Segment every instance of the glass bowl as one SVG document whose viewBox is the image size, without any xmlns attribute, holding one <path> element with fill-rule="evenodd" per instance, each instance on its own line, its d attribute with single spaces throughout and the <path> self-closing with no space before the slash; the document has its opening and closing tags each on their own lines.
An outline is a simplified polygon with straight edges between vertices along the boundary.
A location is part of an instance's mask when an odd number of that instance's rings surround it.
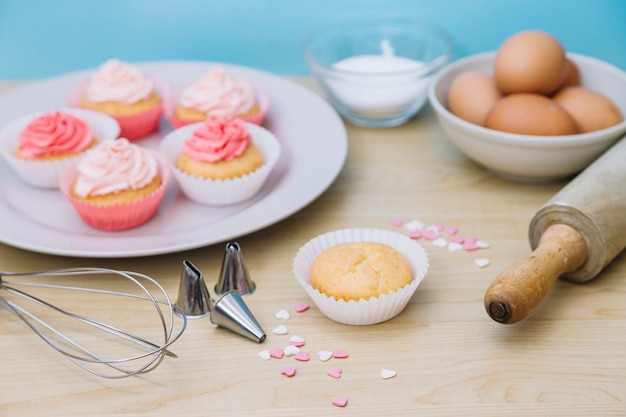
<svg viewBox="0 0 626 417">
<path fill-rule="evenodd" d="M 433 24 L 409 19 L 395 18 L 357 18 L 341 20 L 324 25 L 305 36 L 302 46 L 305 60 L 313 75 L 330 102 L 343 117 L 353 124 L 368 127 L 390 127 L 403 124 L 419 112 L 427 100 L 429 84 L 434 75 L 451 60 L 453 42 L 445 30 Z"/>
</svg>

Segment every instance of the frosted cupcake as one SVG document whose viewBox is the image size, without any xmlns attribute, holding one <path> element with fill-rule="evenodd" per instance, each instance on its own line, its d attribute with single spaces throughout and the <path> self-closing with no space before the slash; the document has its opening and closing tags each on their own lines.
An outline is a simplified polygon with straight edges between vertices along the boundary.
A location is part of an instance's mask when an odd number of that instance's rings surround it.
<svg viewBox="0 0 626 417">
<path fill-rule="evenodd" d="M 164 84 L 144 74 L 138 67 L 116 59 L 111 59 L 102 64 L 89 79 L 74 90 L 68 99 L 70 105 L 95 110 L 113 117 L 120 125 L 121 131 L 120 136 L 133 140 L 140 139 L 154 132 L 157 128 L 163 109 L 162 97 L 167 94 Z"/>
<path fill-rule="evenodd" d="M 57 188 L 60 175 L 64 168 L 79 159 L 86 150 L 105 140 L 115 139 L 119 135 L 120 129 L 118 123 L 110 117 L 95 111 L 70 108 L 41 112 L 26 116 L 16 120 L 8 125 L 0 131 L 0 143 L 2 156 L 21 178 L 30 185 L 43 188 Z"/>
<path fill-rule="evenodd" d="M 248 199 L 259 192 L 280 157 L 281 150 L 279 142 L 271 132 L 259 126 L 245 122 L 240 119 L 229 119 L 220 117 L 179 128 L 167 135 L 161 143 L 161 150 L 171 165 L 175 177 L 183 193 L 192 200 L 203 204 L 222 205 L 237 203 Z"/>
<path fill-rule="evenodd" d="M 262 123 L 269 107 L 269 97 L 260 90 L 255 90 L 247 80 L 230 75 L 220 66 L 214 66 L 210 71 L 198 80 L 170 97 L 166 106 L 166 117 L 175 128 L 202 121 L 208 118 L 222 117 L 233 118 L 240 118 L 250 123 L 258 124 Z"/>
<path fill-rule="evenodd" d="M 383 322 L 397 316 L 406 306 L 426 274 L 429 266 L 428 256 L 420 244 L 405 235 L 390 231 L 375 229 L 360 228 L 334 231 L 317 237 L 306 243 L 298 252 L 293 262 L 293 270 L 296 278 L 323 314 L 331 319 L 340 323 L 354 325 L 368 325 Z M 342 282 L 332 282 L 340 277 L 346 279 Z M 355 281 L 359 281 L 360 285 L 355 285 Z"/>
<path fill-rule="evenodd" d="M 96 228 L 106 230 L 122 230 L 138 226 L 149 220 L 156 212 L 166 190 L 170 177 L 169 169 L 166 162 L 157 155 L 123 138 L 105 142 L 88 151 L 84 158 L 64 171 L 61 177 L 59 187 L 83 220 L 88 224 Z"/>
</svg>

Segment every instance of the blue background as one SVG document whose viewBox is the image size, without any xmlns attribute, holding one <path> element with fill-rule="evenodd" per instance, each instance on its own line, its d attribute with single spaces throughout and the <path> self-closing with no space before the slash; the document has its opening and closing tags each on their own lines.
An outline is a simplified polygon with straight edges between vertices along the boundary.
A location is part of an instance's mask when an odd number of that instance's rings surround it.
<svg viewBox="0 0 626 417">
<path fill-rule="evenodd" d="M 308 74 L 300 49 L 301 40 L 308 31 L 329 20 L 356 14 L 397 14 L 432 21 L 446 28 L 455 42 L 455 59 L 469 54 L 497 49 L 501 42 L 515 32 L 526 29 L 543 29 L 557 37 L 568 51 L 593 56 L 626 70 L 626 0 L 297 0 L 0 0 L 0 79 L 9 80 L 54 76 L 65 72 L 95 67 L 109 58 L 115 57 L 131 62 L 162 60 L 198 60 L 215 61 L 254 67 L 278 74 L 293 75 Z"/>
</svg>

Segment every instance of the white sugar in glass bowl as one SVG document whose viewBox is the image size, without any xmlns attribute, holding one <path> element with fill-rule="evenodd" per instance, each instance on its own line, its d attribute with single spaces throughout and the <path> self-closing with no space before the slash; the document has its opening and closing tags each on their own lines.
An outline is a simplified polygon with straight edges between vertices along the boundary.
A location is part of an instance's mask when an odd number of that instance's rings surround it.
<svg viewBox="0 0 626 417">
<path fill-rule="evenodd" d="M 311 32 L 303 40 L 303 53 L 310 70 L 330 102 L 343 117 L 353 124 L 368 127 L 390 127 L 403 124 L 419 112 L 427 100 L 428 88 L 433 76 L 451 59 L 453 43 L 446 31 L 436 25 L 404 18 L 382 18 L 357 18 L 335 21 Z"/>
<path fill-rule="evenodd" d="M 429 92 L 429 101 L 436 114 L 440 127 L 451 142 L 469 158 L 500 176 L 514 181 L 535 182 L 554 181 L 571 177 L 585 168 L 626 133 L 626 120 L 614 126 L 593 132 L 572 135 L 552 136 L 539 136 L 516 134 L 489 129 L 466 121 L 452 114 L 447 108 L 447 93 L 452 80 L 460 73 L 471 70 L 479 70 L 493 75 L 492 68 L 496 52 L 487 52 L 463 58 L 450 64 L 437 74 Z M 598 92 L 612 100 L 626 119 L 626 74 L 623 70 L 597 59 L 569 52 L 568 56 L 576 65 L 580 73 L 582 86 Z"/>
</svg>

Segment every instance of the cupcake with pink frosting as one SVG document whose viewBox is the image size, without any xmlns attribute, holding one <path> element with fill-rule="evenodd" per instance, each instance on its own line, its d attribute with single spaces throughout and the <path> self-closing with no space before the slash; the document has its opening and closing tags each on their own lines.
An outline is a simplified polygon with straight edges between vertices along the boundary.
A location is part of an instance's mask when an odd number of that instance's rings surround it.
<svg viewBox="0 0 626 417">
<path fill-rule="evenodd" d="M 170 171 L 165 161 L 158 155 L 129 141 L 125 138 L 104 142 L 90 150 L 78 163 L 70 166 L 62 173 L 59 184 L 60 191 L 66 196 L 82 219 L 88 224 L 96 228 L 106 230 L 122 230 L 139 226 L 154 216 L 163 197 L 170 179 Z"/>
<path fill-rule="evenodd" d="M 176 128 L 208 119 L 217 117 L 240 118 L 248 122 L 261 125 L 269 108 L 269 96 L 261 91 L 256 89 L 245 79 L 236 77 L 226 72 L 222 66 L 217 65 L 199 79 L 168 98 L 166 105 L 165 112 L 168 121 Z"/>
<path fill-rule="evenodd" d="M 259 192 L 279 159 L 281 151 L 280 143 L 270 131 L 252 123 L 247 123 L 240 119 L 217 117 L 177 129 L 165 136 L 161 144 L 161 151 L 169 162 L 178 184 L 185 195 L 192 200 L 203 204 L 216 205 L 224 205 L 238 203 L 250 198 Z"/>
<path fill-rule="evenodd" d="M 78 160 L 90 148 L 104 141 L 117 138 L 120 131 L 118 123 L 110 117 L 95 111 L 69 108 L 40 112 L 20 118 L 4 127 L 0 132 L 0 152 L 6 161 L 23 180 L 31 185 L 44 188 L 57 188 L 62 169 Z"/>
<path fill-rule="evenodd" d="M 134 65 L 112 58 L 104 63 L 93 73 L 91 77 L 73 91 L 68 99 L 70 105 L 102 112 L 112 117 L 121 125 L 121 136 L 131 140 L 141 139 L 157 130 L 160 117 L 163 112 L 163 97 L 168 93 L 164 83 L 143 73 L 141 69 Z"/>
</svg>

